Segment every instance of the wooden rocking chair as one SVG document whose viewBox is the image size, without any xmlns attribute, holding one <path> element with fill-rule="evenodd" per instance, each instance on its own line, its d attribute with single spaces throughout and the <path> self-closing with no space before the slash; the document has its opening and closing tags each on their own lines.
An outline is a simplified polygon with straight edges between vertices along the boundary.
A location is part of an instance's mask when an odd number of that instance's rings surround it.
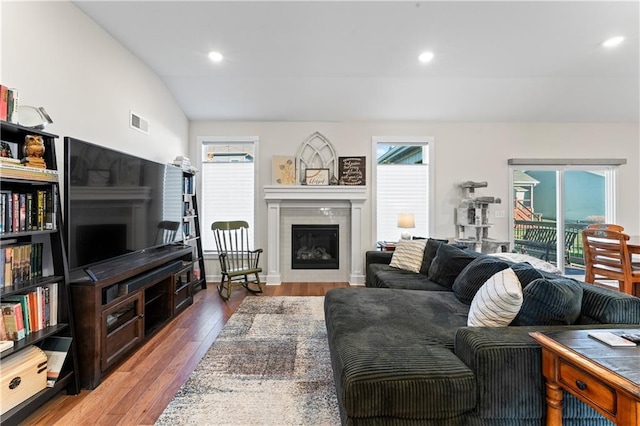
<svg viewBox="0 0 640 426">
<path fill-rule="evenodd" d="M 263 289 L 259 274 L 263 271 L 258 265 L 260 255 L 263 249 L 249 250 L 248 223 L 245 221 L 219 221 L 213 223 L 211 228 L 214 234 L 217 250 L 219 257 L 222 278 L 217 288 L 221 297 L 225 300 L 230 299 L 232 287 L 240 285 L 252 293 L 262 293 Z"/>
</svg>

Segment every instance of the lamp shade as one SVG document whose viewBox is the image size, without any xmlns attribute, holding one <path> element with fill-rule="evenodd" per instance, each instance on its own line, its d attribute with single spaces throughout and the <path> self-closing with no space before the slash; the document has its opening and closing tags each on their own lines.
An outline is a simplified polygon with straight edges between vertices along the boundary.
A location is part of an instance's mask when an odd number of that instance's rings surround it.
<svg viewBox="0 0 640 426">
<path fill-rule="evenodd" d="M 401 213 L 398 217 L 398 228 L 415 228 L 415 221 L 414 214 L 412 213 Z"/>
</svg>

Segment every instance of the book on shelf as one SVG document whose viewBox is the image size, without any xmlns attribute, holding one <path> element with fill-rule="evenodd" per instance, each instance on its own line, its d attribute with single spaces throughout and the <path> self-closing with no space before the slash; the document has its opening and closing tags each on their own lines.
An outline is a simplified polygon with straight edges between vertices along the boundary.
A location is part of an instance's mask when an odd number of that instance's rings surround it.
<svg viewBox="0 0 640 426">
<path fill-rule="evenodd" d="M 21 164 L 21 160 L 17 158 L 13 158 L 5 157 L 0 156 L 0 163 L 12 165 L 19 165 Z"/>
<path fill-rule="evenodd" d="M 8 87 L 3 85 L 0 85 L 0 120 L 5 121 L 7 120 L 8 104 Z"/>
<path fill-rule="evenodd" d="M 37 168 L 22 165 L 4 161 L 0 161 L 0 175 L 6 178 L 10 178 L 26 180 L 31 180 L 47 182 L 59 182 L 59 174 L 57 170 Z"/>
<path fill-rule="evenodd" d="M 0 352 L 13 348 L 14 344 L 14 341 L 10 340 L 0 340 Z"/>
<path fill-rule="evenodd" d="M 47 387 L 53 387 L 59 376 L 72 343 L 72 337 L 53 336 L 44 340 L 40 347 L 44 351 L 47 356 Z"/>
<path fill-rule="evenodd" d="M 18 109 L 19 101 L 18 90 L 14 88 L 7 88 L 7 116 L 6 120 L 11 123 L 18 124 Z"/>
<path fill-rule="evenodd" d="M 17 341 L 23 339 L 26 335 L 21 306 L 19 302 L 2 302 L 0 306 L 2 310 L 3 318 L 8 339 Z"/>
<path fill-rule="evenodd" d="M 8 337 L 5 326 L 3 314 L 0 314 L 0 341 L 4 341 L 9 340 Z"/>
<path fill-rule="evenodd" d="M 12 267 L 11 269 L 12 261 L 12 255 L 13 251 L 8 248 L 0 248 L 3 251 L 4 255 L 3 271 L 2 276 L 0 279 L 2 283 L 2 287 L 12 284 Z"/>
</svg>

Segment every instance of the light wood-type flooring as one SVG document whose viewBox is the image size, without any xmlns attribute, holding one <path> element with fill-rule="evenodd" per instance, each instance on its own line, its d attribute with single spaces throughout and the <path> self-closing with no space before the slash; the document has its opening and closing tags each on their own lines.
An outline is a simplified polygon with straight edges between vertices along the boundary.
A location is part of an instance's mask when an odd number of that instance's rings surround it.
<svg viewBox="0 0 640 426">
<path fill-rule="evenodd" d="M 215 284 L 209 283 L 208 288 L 197 292 L 194 298 L 194 304 L 179 315 L 129 357 L 113 369 L 98 387 L 92 391 L 84 390 L 77 396 L 59 395 L 47 403 L 27 419 L 24 424 L 35 425 L 153 425 L 177 391 L 197 365 L 234 311 L 245 297 L 294 296 L 322 296 L 331 288 L 349 286 L 349 283 L 284 283 L 278 286 L 266 286 L 263 295 L 254 296 L 239 288 L 235 289 L 230 300 L 225 303 L 218 295 Z"/>
</svg>

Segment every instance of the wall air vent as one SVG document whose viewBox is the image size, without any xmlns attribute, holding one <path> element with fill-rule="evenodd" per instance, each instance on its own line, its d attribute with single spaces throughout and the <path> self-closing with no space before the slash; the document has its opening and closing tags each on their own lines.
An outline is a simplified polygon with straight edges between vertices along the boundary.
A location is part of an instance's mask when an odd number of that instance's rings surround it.
<svg viewBox="0 0 640 426">
<path fill-rule="evenodd" d="M 130 112 L 130 127 L 139 131 L 143 133 L 148 134 L 149 126 L 149 122 L 145 119 L 139 115 L 131 111 Z"/>
</svg>

